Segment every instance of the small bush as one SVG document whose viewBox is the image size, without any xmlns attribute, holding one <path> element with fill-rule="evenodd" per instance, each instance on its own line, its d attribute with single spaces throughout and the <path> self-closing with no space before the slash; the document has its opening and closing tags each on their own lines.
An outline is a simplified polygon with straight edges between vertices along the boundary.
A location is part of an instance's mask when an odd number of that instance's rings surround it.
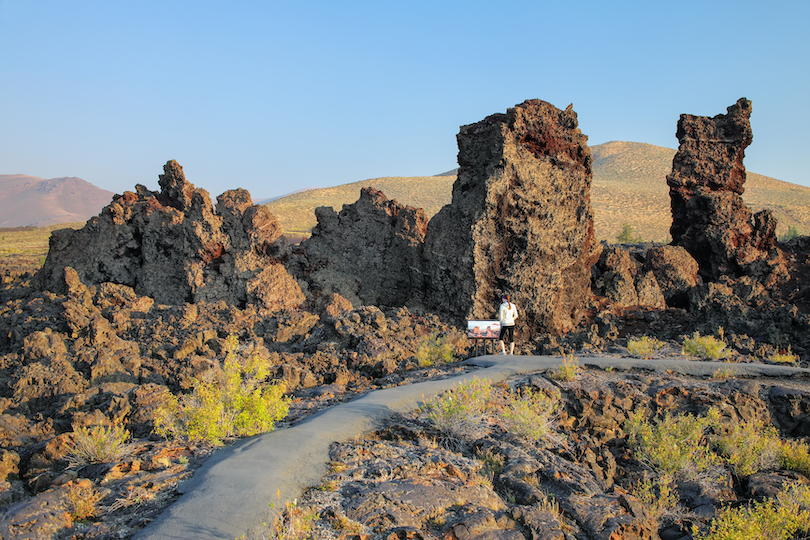
<svg viewBox="0 0 810 540">
<path fill-rule="evenodd" d="M 682 351 L 684 355 L 692 356 L 704 359 L 716 360 L 727 358 L 730 354 L 729 350 L 725 350 L 726 344 L 723 340 L 715 338 L 714 336 L 702 336 L 696 331 L 691 338 L 686 338 L 683 344 Z"/>
<path fill-rule="evenodd" d="M 562 364 L 556 371 L 551 374 L 551 378 L 555 380 L 566 381 L 572 381 L 576 379 L 580 373 L 581 369 L 576 358 L 572 355 L 563 355 Z"/>
<path fill-rule="evenodd" d="M 733 426 L 727 435 L 721 436 L 714 439 L 715 446 L 735 474 L 739 477 L 749 476 L 761 470 L 775 469 L 779 464 L 780 443 L 777 430 L 773 426 L 767 425 L 761 420 L 757 421 L 738 423 Z"/>
<path fill-rule="evenodd" d="M 747 507 L 728 508 L 720 510 L 704 536 L 693 530 L 693 535 L 696 540 L 792 540 L 798 532 L 810 531 L 810 486 L 801 486 L 792 484 L 785 487 L 778 495 L 776 500 L 771 499 L 755 503 Z"/>
<path fill-rule="evenodd" d="M 129 437 L 129 432 L 121 426 L 106 427 L 102 426 L 75 427 L 70 439 L 67 443 L 69 459 L 72 465 L 81 465 L 89 463 L 109 463 L 121 459 L 126 452 L 126 442 Z"/>
<path fill-rule="evenodd" d="M 553 429 L 553 419 L 559 404 L 559 398 L 550 397 L 545 394 L 526 389 L 520 394 L 510 394 L 500 415 L 505 424 L 507 431 L 524 440 L 533 443 L 541 442 L 545 443 L 558 444 L 563 440 Z"/>
<path fill-rule="evenodd" d="M 632 493 L 651 514 L 654 519 L 659 520 L 667 516 L 675 513 L 679 503 L 679 498 L 674 486 L 674 480 L 670 474 L 663 474 L 652 478 L 645 478 L 637 483 L 632 492 Z"/>
<path fill-rule="evenodd" d="M 416 355 L 420 367 L 427 367 L 439 364 L 444 364 L 451 363 L 455 360 L 453 347 L 450 339 L 441 335 L 437 332 L 432 332 L 431 334 L 423 338 L 418 347 Z"/>
<path fill-rule="evenodd" d="M 492 391 L 491 382 L 473 377 L 471 381 L 462 383 L 448 391 L 427 401 L 420 409 L 427 419 L 442 435 L 442 441 L 447 448 L 458 449 L 462 447 L 466 440 L 477 437 L 482 433 L 484 422 L 489 406 Z"/>
<path fill-rule="evenodd" d="M 69 514 L 74 521 L 83 521 L 96 515 L 97 507 L 98 502 L 103 498 L 101 494 L 94 489 L 92 484 L 89 480 L 83 479 L 71 483 L 67 486 L 66 493 Z"/>
<path fill-rule="evenodd" d="M 789 345 L 785 352 L 775 352 L 769 356 L 768 360 L 773 363 L 780 364 L 794 364 L 800 360 L 798 356 L 793 354 Z"/>
<path fill-rule="evenodd" d="M 631 355 L 638 358 L 649 359 L 654 357 L 655 353 L 663 347 L 664 343 L 654 337 L 649 337 L 645 335 L 637 339 L 632 338 L 628 340 L 627 347 Z"/>
<path fill-rule="evenodd" d="M 319 519 L 319 515 L 315 510 L 308 508 L 300 508 L 297 504 L 297 498 L 291 502 L 288 500 L 282 505 L 270 504 L 271 512 L 273 523 L 271 530 L 272 538 L 280 540 L 307 540 L 312 538 L 315 522 Z M 277 496 L 280 500 L 280 491 L 277 491 Z"/>
<path fill-rule="evenodd" d="M 735 369 L 728 367 L 722 367 L 724 368 L 719 368 L 712 373 L 712 379 L 723 380 L 733 378 L 736 374 Z"/>
<path fill-rule="evenodd" d="M 631 225 L 624 223 L 622 227 L 622 230 L 616 238 L 617 242 L 623 244 L 629 244 L 640 243 L 643 241 L 641 235 L 636 236 L 634 231 Z"/>
<path fill-rule="evenodd" d="M 625 430 L 628 434 L 628 442 L 636 458 L 660 473 L 689 475 L 707 469 L 717 463 L 717 456 L 711 452 L 706 437 L 707 431 L 719 424 L 719 413 L 716 408 L 711 408 L 705 417 L 697 417 L 687 414 L 672 417 L 668 412 L 659 422 L 651 423 L 639 412 L 632 413 L 625 424 Z"/>
<path fill-rule="evenodd" d="M 806 476 L 810 476 L 810 452 L 808 452 L 808 447 L 806 443 L 795 441 L 786 441 L 781 443 L 781 446 L 778 452 L 781 468 L 798 472 Z"/>
<path fill-rule="evenodd" d="M 183 438 L 193 441 L 203 441 L 220 446 L 224 437 L 249 436 L 274 430 L 275 422 L 287 416 L 290 399 L 283 396 L 284 384 L 270 384 L 262 387 L 262 382 L 268 377 L 268 369 L 258 357 L 239 359 L 236 355 L 236 338 L 229 337 L 228 350 L 221 376 L 194 380 L 192 392 L 179 398 L 172 396 L 167 403 L 156 411 L 155 432 L 164 437 Z"/>
</svg>

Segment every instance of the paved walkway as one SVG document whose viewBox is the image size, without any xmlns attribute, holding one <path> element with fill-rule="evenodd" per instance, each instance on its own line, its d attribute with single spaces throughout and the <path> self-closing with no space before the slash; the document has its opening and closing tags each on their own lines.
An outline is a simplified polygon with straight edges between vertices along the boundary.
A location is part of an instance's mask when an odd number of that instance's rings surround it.
<svg viewBox="0 0 810 540">
<path fill-rule="evenodd" d="M 327 473 L 330 443 L 348 440 L 372 429 L 392 413 L 412 411 L 423 401 L 473 377 L 485 378 L 495 382 L 517 375 L 560 366 L 563 358 L 546 356 L 511 356 L 493 355 L 471 359 L 466 362 L 483 368 L 476 371 L 442 380 L 425 382 L 375 391 L 355 400 L 322 410 L 295 426 L 246 439 L 217 452 L 198 469 L 192 478 L 180 485 L 181 497 L 134 537 L 138 540 L 207 539 L 265 538 L 269 536 L 265 524 L 269 519 L 269 504 L 273 502 L 291 500 L 299 497 L 307 487 L 318 485 L 322 476 Z M 735 364 L 678 360 L 647 360 L 607 357 L 578 357 L 579 366 L 614 367 L 617 371 L 637 368 L 658 371 L 670 370 L 688 375 L 701 376 L 711 375 L 720 367 L 733 367 L 736 376 L 758 376 L 787 377 L 801 373 L 810 378 L 810 370 L 757 364 Z"/>
</svg>

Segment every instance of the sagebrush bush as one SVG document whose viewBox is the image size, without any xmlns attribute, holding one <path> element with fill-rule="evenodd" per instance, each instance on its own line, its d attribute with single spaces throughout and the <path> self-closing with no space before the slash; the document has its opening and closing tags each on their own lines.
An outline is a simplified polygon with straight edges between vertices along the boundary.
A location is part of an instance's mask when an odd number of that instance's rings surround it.
<svg viewBox="0 0 810 540">
<path fill-rule="evenodd" d="M 783 441 L 779 449 L 779 460 L 781 468 L 798 472 L 806 476 L 810 477 L 810 454 L 806 443 L 797 441 Z"/>
<path fill-rule="evenodd" d="M 434 332 L 424 337 L 419 344 L 416 354 L 420 367 L 428 367 L 433 365 L 450 363 L 454 361 L 454 350 L 451 339 L 442 335 L 438 332 Z"/>
<path fill-rule="evenodd" d="M 713 336 L 701 336 L 697 331 L 690 337 L 685 339 L 682 348 L 682 352 L 684 355 L 697 357 L 703 359 L 717 360 L 726 358 L 730 355 L 730 351 L 726 350 L 726 343 L 721 339 L 716 338 Z"/>
<path fill-rule="evenodd" d="M 719 412 L 712 407 L 704 417 L 698 417 L 688 414 L 673 416 L 668 413 L 658 422 L 649 422 L 640 411 L 632 413 L 625 424 L 629 445 L 637 459 L 660 473 L 669 474 L 690 474 L 695 471 L 702 471 L 718 463 L 717 456 L 711 451 L 706 436 L 709 429 L 717 426 L 719 421 Z"/>
<path fill-rule="evenodd" d="M 535 392 L 527 388 L 521 393 L 509 393 L 500 415 L 508 432 L 524 440 L 532 443 L 559 444 L 563 440 L 553 427 L 554 419 L 559 403 L 559 396 L 552 397 L 540 392 Z"/>
<path fill-rule="evenodd" d="M 236 354 L 236 339 L 232 337 L 228 339 L 228 350 L 221 374 L 193 380 L 193 391 L 179 398 L 173 396 L 168 399 L 166 404 L 156 411 L 155 432 L 164 437 L 182 438 L 192 441 L 202 441 L 217 445 L 222 444 L 222 438 L 249 436 L 274 430 L 276 421 L 283 419 L 288 413 L 290 399 L 283 396 L 285 386 L 281 383 L 263 384 L 269 373 L 268 367 L 259 357 L 239 358 Z"/>
<path fill-rule="evenodd" d="M 469 439 L 476 438 L 482 434 L 491 399 L 492 387 L 490 381 L 474 378 L 469 381 L 461 383 L 450 390 L 431 399 L 422 405 L 420 411 L 425 417 L 442 435 L 442 441 L 446 447 L 453 449 L 460 449 Z"/>
<path fill-rule="evenodd" d="M 671 474 L 665 473 L 652 478 L 646 477 L 637 483 L 633 488 L 632 493 L 642 504 L 656 520 L 659 520 L 673 514 L 677 508 L 679 503 L 679 497 L 675 487 L 675 483 Z"/>
<path fill-rule="evenodd" d="M 787 540 L 795 538 L 796 533 L 810 530 L 810 487 L 791 484 L 782 489 L 775 500 L 769 499 L 754 503 L 750 506 L 724 508 L 718 511 L 707 532 L 704 535 L 693 529 L 693 537 L 697 540 Z"/>
<path fill-rule="evenodd" d="M 119 460 L 126 452 L 126 442 L 129 437 L 129 432 L 121 426 L 89 426 L 85 427 L 75 427 L 67 444 L 68 458 L 72 465 L 80 465 L 90 463 L 110 463 Z"/>
<path fill-rule="evenodd" d="M 728 434 L 714 438 L 713 441 L 718 451 L 735 474 L 740 477 L 749 476 L 761 470 L 767 470 L 777 468 L 779 464 L 780 441 L 777 430 L 772 425 L 767 425 L 760 419 L 754 421 L 735 423 L 730 430 Z"/>
<path fill-rule="evenodd" d="M 627 347 L 630 354 L 635 357 L 645 359 L 649 359 L 653 357 L 657 351 L 663 348 L 664 343 L 654 337 L 650 337 L 645 335 L 640 338 L 630 338 L 627 343 Z"/>
</svg>

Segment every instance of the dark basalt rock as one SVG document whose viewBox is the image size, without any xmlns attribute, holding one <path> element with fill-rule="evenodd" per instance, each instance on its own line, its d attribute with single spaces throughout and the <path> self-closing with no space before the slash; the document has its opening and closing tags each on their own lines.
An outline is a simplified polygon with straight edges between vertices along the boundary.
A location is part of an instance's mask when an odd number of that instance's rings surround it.
<svg viewBox="0 0 810 540">
<path fill-rule="evenodd" d="M 81 283 L 91 286 L 107 282 L 132 287 L 137 294 L 152 297 L 159 303 L 179 305 L 185 302 L 221 301 L 241 307 L 249 303 L 271 311 L 297 306 L 305 299 L 299 287 L 276 257 L 278 241 L 283 241 L 277 220 L 265 207 L 252 205 L 249 193 L 241 189 L 229 191 L 218 197 L 215 211 L 206 191 L 195 187 L 185 179 L 182 169 L 174 160 L 164 165 L 164 174 L 160 176 L 161 192 L 153 192 L 139 185 L 135 193 L 129 192 L 115 196 L 112 202 L 80 230 L 62 229 L 53 233 L 47 259 L 34 281 L 40 288 L 56 292 L 66 292 L 65 268 L 74 268 Z"/>
<path fill-rule="evenodd" d="M 461 127 L 458 137 L 460 170 L 453 188 L 452 203 L 444 207 L 430 222 L 425 240 L 426 305 L 459 321 L 468 318 L 487 319 L 493 317 L 502 292 L 509 292 L 520 310 L 522 327 L 531 332 L 566 333 L 583 318 L 584 308 L 590 296 L 590 268 L 599 254 L 594 248 L 593 213 L 590 204 L 592 161 L 586 138 L 577 127 L 577 116 L 570 106 L 564 112 L 543 101 L 529 100 L 508 110 L 506 114 L 495 114 L 478 123 Z"/>
<path fill-rule="evenodd" d="M 700 275 L 713 281 L 723 275 L 737 276 L 748 272 L 748 267 L 767 257 L 768 251 L 775 243 L 776 220 L 768 209 L 753 215 L 742 199 L 746 175 L 743 163 L 744 151 L 753 139 L 750 123 L 751 101 L 742 98 L 729 108 L 726 115 L 718 115 L 712 118 L 683 114 L 678 122 L 677 135 L 680 145 L 674 158 L 672 171 L 667 177 L 670 192 L 673 221 L 671 228 L 672 244 L 685 247 L 700 265 Z"/>
<path fill-rule="evenodd" d="M 290 267 L 297 276 L 306 280 L 313 295 L 323 298 L 336 293 L 351 301 L 354 306 L 372 305 L 403 306 L 413 297 L 418 301 L 422 289 L 421 252 L 427 225 L 427 218 L 423 210 L 401 205 L 394 200 L 389 200 L 381 191 L 369 187 L 361 189 L 359 200 L 336 213 L 330 206 L 316 209 L 317 224 L 310 238 L 303 242 Z"/>
</svg>

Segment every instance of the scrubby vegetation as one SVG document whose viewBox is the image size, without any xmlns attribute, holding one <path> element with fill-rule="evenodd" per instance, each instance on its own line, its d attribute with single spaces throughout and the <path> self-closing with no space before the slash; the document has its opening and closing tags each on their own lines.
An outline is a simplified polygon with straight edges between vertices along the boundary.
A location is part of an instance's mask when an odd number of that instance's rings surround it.
<svg viewBox="0 0 810 540">
<path fill-rule="evenodd" d="M 632 356 L 639 358 L 648 359 L 652 358 L 656 353 L 664 347 L 664 343 L 656 338 L 645 335 L 639 338 L 632 338 L 628 339 L 627 346 L 628 350 Z"/>
<path fill-rule="evenodd" d="M 75 466 L 89 463 L 108 463 L 116 461 L 122 457 L 126 449 L 126 442 L 130 435 L 128 431 L 121 426 L 93 426 L 91 427 L 75 427 L 71 437 L 67 444 L 69 455 L 69 459 Z"/>
<path fill-rule="evenodd" d="M 727 344 L 721 339 L 711 336 L 701 336 L 699 332 L 695 332 L 692 336 L 684 339 L 682 349 L 683 355 L 691 356 L 706 360 L 718 360 L 727 358 L 731 353 L 726 348 Z"/>
<path fill-rule="evenodd" d="M 284 396 L 284 385 L 279 383 L 265 383 L 270 371 L 259 357 L 243 357 L 237 354 L 238 345 L 235 337 L 231 336 L 228 341 L 229 349 L 220 374 L 212 374 L 204 379 L 195 379 L 192 393 L 179 397 L 169 396 L 166 403 L 156 413 L 155 430 L 160 436 L 206 442 L 219 446 L 224 438 L 247 436 L 274 430 L 275 422 L 286 417 L 289 407 L 289 398 Z"/>
</svg>

